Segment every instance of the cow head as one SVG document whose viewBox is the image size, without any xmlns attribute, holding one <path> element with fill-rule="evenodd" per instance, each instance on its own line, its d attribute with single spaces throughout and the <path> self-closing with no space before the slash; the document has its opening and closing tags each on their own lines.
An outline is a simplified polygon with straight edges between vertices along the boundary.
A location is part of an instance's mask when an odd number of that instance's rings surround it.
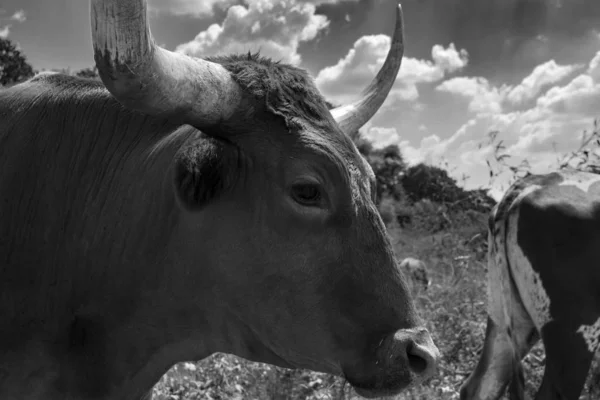
<svg viewBox="0 0 600 400">
<path fill-rule="evenodd" d="M 208 352 L 221 351 L 281 366 L 306 368 L 342 375 L 364 396 L 392 394 L 433 375 L 439 354 L 427 330 L 421 327 L 403 276 L 396 265 L 391 244 L 373 200 L 375 193 L 373 172 L 347 134 L 364 125 L 383 103 L 399 70 L 403 52 L 403 30 L 401 8 L 397 7 L 397 21 L 390 52 L 381 71 L 356 102 L 330 111 L 314 84 L 303 70 L 251 55 L 198 59 L 156 47 L 147 23 L 146 0 L 93 0 L 91 21 L 96 63 L 105 86 L 125 107 L 188 124 L 203 132 L 185 143 L 174 162 L 176 192 L 183 215 L 178 247 L 179 258 L 171 266 L 173 275 L 185 277 L 179 284 L 182 308 L 195 301 L 198 309 L 198 338 L 187 342 Z"/>
</svg>

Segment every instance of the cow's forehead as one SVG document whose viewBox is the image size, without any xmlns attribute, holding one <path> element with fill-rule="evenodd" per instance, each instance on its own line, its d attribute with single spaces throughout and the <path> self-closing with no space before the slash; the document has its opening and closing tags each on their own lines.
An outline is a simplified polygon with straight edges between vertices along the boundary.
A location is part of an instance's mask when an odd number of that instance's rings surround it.
<svg viewBox="0 0 600 400">
<path fill-rule="evenodd" d="M 347 178 L 351 195 L 351 200 L 356 213 L 360 207 L 370 200 L 371 196 L 371 186 L 375 179 L 374 173 L 370 165 L 358 150 L 351 138 L 339 130 L 334 130 L 331 134 L 327 135 L 328 142 L 332 145 L 331 148 L 336 155 L 335 158 L 338 158 Z"/>
<path fill-rule="evenodd" d="M 361 204 L 370 199 L 371 185 L 375 178 L 374 172 L 366 160 L 360 153 L 351 138 L 339 130 L 335 121 L 329 114 L 329 118 L 321 118 L 318 122 L 297 116 L 291 120 L 302 142 L 312 148 L 327 154 L 327 158 L 332 161 L 348 182 L 351 196 L 351 200 L 356 211 Z"/>
</svg>

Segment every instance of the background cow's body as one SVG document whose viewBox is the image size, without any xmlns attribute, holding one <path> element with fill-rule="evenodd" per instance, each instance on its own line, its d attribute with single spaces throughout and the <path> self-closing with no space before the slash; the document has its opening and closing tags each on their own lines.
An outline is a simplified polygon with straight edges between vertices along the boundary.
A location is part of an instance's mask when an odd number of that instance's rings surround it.
<svg viewBox="0 0 600 400">
<path fill-rule="evenodd" d="M 461 390 L 461 400 L 494 400 L 500 398 L 510 381 L 511 399 L 522 399 L 524 377 L 520 361 L 541 336 L 546 352 L 546 365 L 542 384 L 536 396 L 537 400 L 577 399 L 582 389 L 600 337 L 600 219 L 600 175 L 567 170 L 539 176 L 532 175 L 519 181 L 510 188 L 491 214 L 489 230 L 488 303 L 488 319 L 484 349 L 476 369 Z"/>
</svg>

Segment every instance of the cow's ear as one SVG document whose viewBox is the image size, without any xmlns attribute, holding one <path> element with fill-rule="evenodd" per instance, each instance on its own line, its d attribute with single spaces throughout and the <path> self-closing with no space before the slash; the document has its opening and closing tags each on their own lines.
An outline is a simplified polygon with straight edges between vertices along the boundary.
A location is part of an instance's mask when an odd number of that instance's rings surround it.
<svg viewBox="0 0 600 400">
<path fill-rule="evenodd" d="M 208 136 L 202 135 L 185 144 L 178 154 L 175 163 L 175 189 L 179 199 L 183 206 L 190 210 L 198 210 L 233 188 L 236 180 L 239 164 L 239 149 L 234 145 Z"/>
</svg>

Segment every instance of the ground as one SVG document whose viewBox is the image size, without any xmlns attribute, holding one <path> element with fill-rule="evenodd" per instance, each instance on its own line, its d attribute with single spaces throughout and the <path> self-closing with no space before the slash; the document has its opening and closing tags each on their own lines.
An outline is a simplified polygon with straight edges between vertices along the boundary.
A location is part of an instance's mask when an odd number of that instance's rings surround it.
<svg viewBox="0 0 600 400">
<path fill-rule="evenodd" d="M 438 375 L 423 385 L 398 396 L 393 399 L 458 399 L 459 387 L 476 365 L 483 342 L 486 317 L 486 255 L 487 249 L 486 214 L 468 211 L 452 214 L 435 212 L 436 204 L 424 203 L 410 210 L 413 217 L 411 225 L 401 228 L 382 208 L 382 215 L 387 222 L 398 259 L 409 257 L 419 258 L 426 262 L 432 283 L 426 293 L 419 294 L 416 299 L 417 306 L 443 356 Z M 154 388 L 154 400 L 231 399 L 315 400 L 326 399 L 360 399 L 342 380 L 328 375 L 301 370 L 292 371 L 246 361 L 231 355 L 216 354 L 206 360 L 176 364 Z M 527 393 L 531 398 L 541 382 L 544 363 L 543 345 L 537 344 L 524 360 Z M 580 400 L 589 400 L 600 397 L 599 382 L 600 373 L 592 373 Z"/>
</svg>

